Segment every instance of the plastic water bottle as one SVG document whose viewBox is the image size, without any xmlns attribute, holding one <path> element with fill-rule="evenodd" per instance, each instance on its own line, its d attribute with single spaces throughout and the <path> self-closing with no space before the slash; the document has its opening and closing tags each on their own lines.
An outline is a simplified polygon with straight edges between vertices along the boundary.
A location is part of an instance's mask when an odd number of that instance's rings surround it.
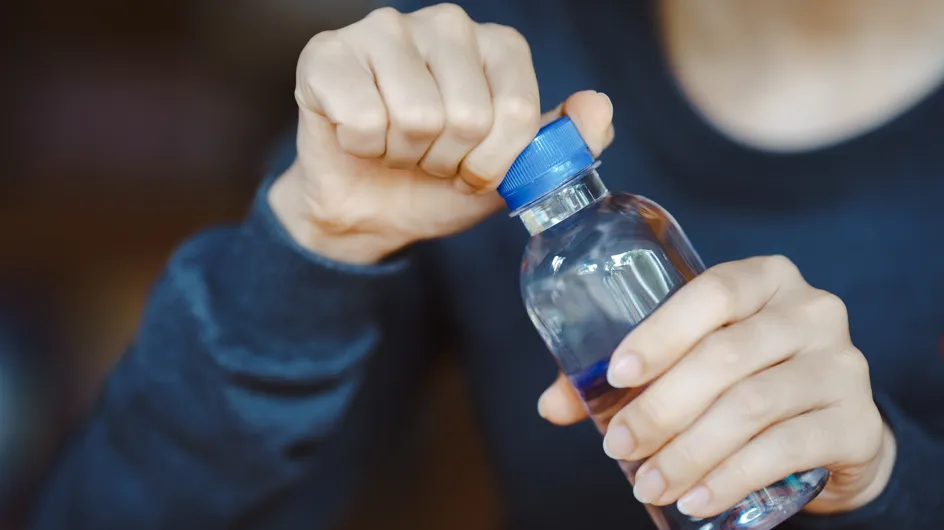
<svg viewBox="0 0 944 530">
<path fill-rule="evenodd" d="M 610 356 L 622 339 L 674 292 L 706 268 L 675 220 L 657 204 L 643 197 L 608 191 L 596 170 L 598 165 L 570 119 L 562 118 L 543 127 L 533 141 L 516 160 L 498 189 L 514 216 L 518 216 L 532 236 L 525 250 L 520 278 L 521 293 L 532 322 L 584 402 L 595 425 L 603 433 L 614 415 L 644 389 L 615 389 L 608 384 L 606 376 Z M 683 516 L 673 505 L 665 507 L 646 506 L 659 530 L 769 530 L 799 511 L 823 489 L 829 476 L 826 470 L 818 469 L 790 476 L 749 496 L 729 511 L 707 520 Z M 641 462 L 620 462 L 621 467 L 631 483 Z"/>
</svg>

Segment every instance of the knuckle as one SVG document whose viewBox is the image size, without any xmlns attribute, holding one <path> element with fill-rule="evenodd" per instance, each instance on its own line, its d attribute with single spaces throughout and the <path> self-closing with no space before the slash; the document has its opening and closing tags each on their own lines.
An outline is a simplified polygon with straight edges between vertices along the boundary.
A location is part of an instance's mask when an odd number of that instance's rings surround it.
<svg viewBox="0 0 944 530">
<path fill-rule="evenodd" d="M 307 87 L 301 82 L 297 82 L 294 92 L 294 98 L 298 107 L 303 108 L 307 107 L 309 103 L 308 104 Z"/>
<path fill-rule="evenodd" d="M 348 123 L 341 124 L 350 129 L 358 135 L 369 136 L 373 136 L 384 133 L 387 127 L 387 118 L 385 113 L 381 110 L 365 110 L 360 111 L 352 117 Z"/>
<path fill-rule="evenodd" d="M 402 40 L 406 35 L 407 31 L 403 22 L 403 14 L 392 7 L 386 6 L 374 10 L 365 17 L 362 22 L 363 26 L 358 29 L 358 33 L 363 35 L 364 31 L 378 32 L 389 37 L 393 37 L 397 40 Z"/>
<path fill-rule="evenodd" d="M 324 102 L 318 105 L 318 98 L 316 95 L 319 91 L 318 80 L 316 76 L 308 75 L 307 76 L 299 75 L 296 81 L 296 85 L 294 95 L 297 105 L 303 109 L 315 107 L 317 105 L 323 108 Z"/>
<path fill-rule="evenodd" d="M 442 109 L 435 105 L 429 104 L 418 104 L 390 110 L 390 117 L 391 125 L 408 136 L 421 137 L 430 137 L 438 135 L 443 129 L 445 120 Z"/>
<path fill-rule="evenodd" d="M 319 77 L 313 73 L 306 75 L 300 75 L 297 80 L 296 85 L 296 92 L 302 96 L 300 97 L 307 97 L 319 92 Z"/>
<path fill-rule="evenodd" d="M 645 392 L 630 404 L 632 410 L 627 416 L 627 423 L 642 423 L 644 427 L 638 431 L 642 432 L 663 431 L 671 430 L 674 422 L 667 412 L 668 408 L 662 403 L 662 400 L 651 393 Z"/>
<path fill-rule="evenodd" d="M 524 35 L 514 28 L 509 26 L 497 24 L 488 24 L 487 27 L 491 35 L 502 47 L 507 48 L 515 52 L 519 52 L 530 53 L 530 47 L 528 42 Z"/>
<path fill-rule="evenodd" d="M 721 270 L 717 266 L 709 269 L 697 278 L 700 282 L 701 288 L 705 293 L 710 306 L 717 307 L 723 315 L 729 315 L 733 314 L 736 303 L 737 289 L 735 280 L 729 275 Z"/>
<path fill-rule="evenodd" d="M 486 108 L 477 108 L 473 106 L 456 106 L 447 110 L 445 119 L 446 123 L 446 129 L 450 130 L 453 134 L 465 139 L 481 139 L 487 136 L 491 129 L 493 124 L 493 115 L 490 109 Z"/>
<path fill-rule="evenodd" d="M 435 177 L 444 179 L 456 176 L 458 169 L 455 165 L 443 160 L 432 159 L 428 157 L 423 157 L 419 164 L 419 168 L 426 173 Z"/>
<path fill-rule="evenodd" d="M 778 456 L 788 463 L 797 462 L 817 461 L 819 465 L 825 464 L 830 448 L 834 446 L 830 431 L 824 424 L 816 424 L 803 429 L 791 430 L 776 438 Z"/>
<path fill-rule="evenodd" d="M 395 8 L 388 6 L 384 6 L 371 11 L 364 20 L 373 23 L 383 25 L 400 25 L 402 14 Z"/>
<path fill-rule="evenodd" d="M 460 166 L 460 174 L 465 182 L 478 189 L 485 189 L 491 186 L 502 177 L 497 171 L 485 168 L 478 163 L 467 158 Z"/>
<path fill-rule="evenodd" d="M 495 112 L 505 117 L 514 123 L 519 124 L 529 129 L 537 130 L 541 117 L 539 100 L 536 94 L 527 93 L 503 98 L 495 102 Z"/>
<path fill-rule="evenodd" d="M 312 37 L 308 42 L 302 52 L 303 57 L 309 55 L 332 57 L 342 56 L 346 51 L 347 44 L 340 37 L 337 31 L 323 31 Z"/>
<path fill-rule="evenodd" d="M 759 383 L 751 380 L 747 380 L 740 383 L 733 388 L 731 398 L 742 420 L 751 424 L 761 423 L 772 415 L 775 410 L 775 403 L 765 385 Z"/>
<path fill-rule="evenodd" d="M 807 305 L 807 309 L 811 316 L 820 321 L 824 320 L 830 324 L 841 323 L 846 323 L 848 319 L 848 310 L 844 302 L 839 296 L 824 290 L 816 289 L 811 296 Z"/>
<path fill-rule="evenodd" d="M 785 278 L 794 278 L 802 276 L 799 269 L 789 258 L 783 255 L 777 254 L 763 257 L 763 264 L 764 268 L 774 275 Z"/>
<path fill-rule="evenodd" d="M 869 383 L 870 371 L 870 367 L 867 358 L 856 348 L 852 347 L 847 349 L 836 351 L 834 355 L 834 361 L 837 365 L 840 372 L 855 376 L 859 380 Z"/>
<path fill-rule="evenodd" d="M 671 448 L 666 458 L 660 456 L 660 460 L 665 461 L 672 460 L 671 469 L 676 470 L 676 474 L 690 474 L 694 471 L 703 469 L 705 461 L 699 448 L 697 443 L 685 442 Z M 664 470 L 668 471 L 671 466 L 662 466 Z M 677 479 L 683 477 L 676 477 Z"/>
<path fill-rule="evenodd" d="M 725 367 L 735 366 L 739 364 L 743 357 L 740 350 L 735 345 L 735 341 L 726 330 L 722 330 L 714 333 L 702 340 L 701 348 L 703 357 L 708 364 L 712 366 Z M 741 327 L 749 325 L 746 321 L 739 324 Z"/>
<path fill-rule="evenodd" d="M 457 31 L 463 32 L 471 27 L 472 21 L 466 11 L 461 7 L 453 3 L 441 3 L 428 8 L 419 12 L 428 17 L 435 28 L 444 34 L 449 34 Z"/>
<path fill-rule="evenodd" d="M 821 297 L 823 303 L 829 312 L 837 318 L 839 318 L 845 321 L 848 317 L 848 309 L 844 301 L 838 296 L 832 293 L 826 292 L 824 291 L 825 294 Z"/>
</svg>

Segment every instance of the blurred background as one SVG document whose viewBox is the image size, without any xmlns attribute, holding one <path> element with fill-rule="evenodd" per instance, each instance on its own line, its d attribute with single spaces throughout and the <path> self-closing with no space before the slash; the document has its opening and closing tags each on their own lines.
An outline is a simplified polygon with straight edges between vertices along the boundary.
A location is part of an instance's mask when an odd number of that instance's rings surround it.
<svg viewBox="0 0 944 530">
<path fill-rule="evenodd" d="M 4 153 L 8 169 L 0 179 L 0 530 L 20 528 L 37 486 L 59 444 L 94 399 L 101 380 L 132 338 L 150 285 L 174 248 L 185 236 L 210 225 L 239 220 L 264 172 L 267 158 L 277 142 L 290 133 L 296 110 L 292 95 L 296 57 L 312 34 L 357 20 L 368 11 L 368 0 L 142 0 L 130 3 L 113 0 L 32 0 L 3 8 L 9 13 L 0 24 L 8 53 L 3 57 L 8 106 Z M 433 379 L 403 454 L 377 469 L 343 528 L 496 528 L 499 510 L 459 378 L 447 359 Z"/>
</svg>

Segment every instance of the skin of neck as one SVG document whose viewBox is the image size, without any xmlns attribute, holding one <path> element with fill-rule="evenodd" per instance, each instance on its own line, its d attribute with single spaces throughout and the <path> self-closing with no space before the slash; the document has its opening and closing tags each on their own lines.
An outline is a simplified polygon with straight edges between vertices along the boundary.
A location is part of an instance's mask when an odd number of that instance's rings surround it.
<svg viewBox="0 0 944 530">
<path fill-rule="evenodd" d="M 868 43 L 885 47 L 896 47 L 926 37 L 940 29 L 944 18 L 944 4 L 935 0 L 912 0 L 908 2 L 890 2 L 882 0 L 724 0 L 709 2 L 692 2 L 684 0 L 660 0 L 661 16 L 670 25 L 681 24 L 691 39 L 723 55 L 760 56 L 767 61 L 782 56 L 786 58 L 804 53 L 829 51 L 860 47 Z"/>
<path fill-rule="evenodd" d="M 913 0 L 905 3 L 880 0 L 719 0 L 712 2 L 692 2 L 685 0 L 659 0 L 658 15 L 664 51 L 682 90 L 713 126 L 740 142 L 774 150 L 800 150 L 832 144 L 874 127 L 898 115 L 940 85 L 944 75 L 944 2 L 933 0 Z"/>
</svg>

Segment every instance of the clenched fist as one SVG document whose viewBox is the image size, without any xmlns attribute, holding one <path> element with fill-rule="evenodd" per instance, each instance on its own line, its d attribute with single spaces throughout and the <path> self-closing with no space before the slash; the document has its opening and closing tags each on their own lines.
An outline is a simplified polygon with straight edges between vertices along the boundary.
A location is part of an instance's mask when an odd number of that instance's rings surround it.
<svg viewBox="0 0 944 530">
<path fill-rule="evenodd" d="M 300 109 L 297 160 L 270 189 L 270 204 L 291 235 L 303 246 L 328 258 L 350 263 L 372 263 L 415 241 L 449 235 L 469 227 L 502 207 L 494 190 L 519 153 L 530 143 L 542 123 L 565 113 L 571 117 L 596 155 L 612 140 L 612 107 L 607 96 L 591 91 L 577 93 L 542 118 L 537 83 L 527 42 L 514 28 L 474 22 L 460 7 L 442 3 L 407 15 L 386 7 L 347 27 L 315 35 L 299 57 L 295 95 Z"/>
</svg>

